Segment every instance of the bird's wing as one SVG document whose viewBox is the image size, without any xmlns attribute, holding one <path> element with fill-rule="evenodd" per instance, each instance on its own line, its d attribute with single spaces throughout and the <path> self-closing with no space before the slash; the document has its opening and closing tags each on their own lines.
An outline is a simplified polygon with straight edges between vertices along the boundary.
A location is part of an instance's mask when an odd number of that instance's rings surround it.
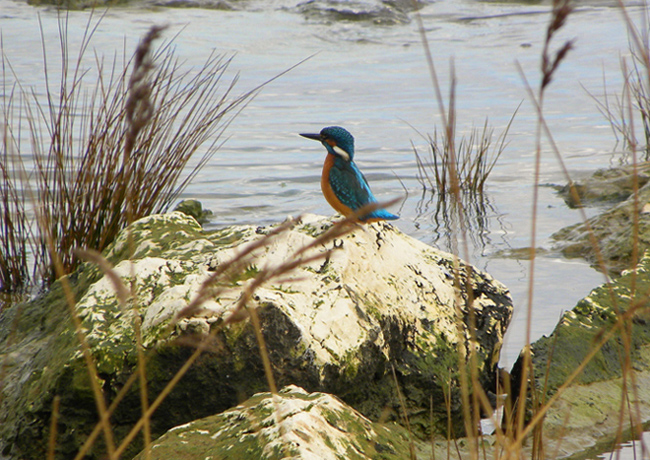
<svg viewBox="0 0 650 460">
<path fill-rule="evenodd" d="M 370 203 L 377 202 L 370 189 L 366 179 L 353 162 L 349 162 L 341 166 L 336 164 L 331 169 L 329 174 L 330 184 L 334 193 L 343 204 L 353 210 L 356 210 Z"/>
</svg>

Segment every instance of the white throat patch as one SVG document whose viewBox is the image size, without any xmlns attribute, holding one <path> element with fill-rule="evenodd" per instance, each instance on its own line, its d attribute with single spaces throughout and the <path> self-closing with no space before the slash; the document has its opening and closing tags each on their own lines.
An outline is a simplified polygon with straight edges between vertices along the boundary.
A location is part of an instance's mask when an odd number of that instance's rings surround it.
<svg viewBox="0 0 650 460">
<path fill-rule="evenodd" d="M 343 149 L 338 146 L 334 146 L 333 149 L 334 151 L 346 161 L 350 161 L 350 155 Z"/>
</svg>

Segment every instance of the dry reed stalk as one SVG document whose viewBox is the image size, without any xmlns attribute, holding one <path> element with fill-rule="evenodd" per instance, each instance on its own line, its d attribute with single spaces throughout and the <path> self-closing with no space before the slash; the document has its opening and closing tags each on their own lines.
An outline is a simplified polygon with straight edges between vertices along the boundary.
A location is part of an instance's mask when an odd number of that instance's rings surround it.
<svg viewBox="0 0 650 460">
<path fill-rule="evenodd" d="M 474 398 L 472 394 L 476 391 L 483 391 L 480 385 L 476 385 L 478 370 L 476 363 L 476 351 L 473 346 L 475 319 L 472 291 L 469 285 L 463 291 L 462 287 L 459 251 L 453 249 L 453 271 L 455 290 L 455 302 L 457 331 L 459 344 L 463 344 L 466 339 L 464 332 L 465 326 L 462 313 L 463 305 L 470 311 L 467 327 L 470 333 L 469 357 L 464 353 L 460 345 L 458 350 L 460 390 L 465 431 L 468 437 L 470 457 L 474 460 L 478 458 L 478 406 L 472 411 L 470 402 Z M 423 45 L 432 83 L 436 96 L 445 134 L 445 160 L 448 166 L 449 190 L 456 198 L 459 227 L 451 229 L 451 235 L 460 235 L 463 249 L 462 253 L 466 262 L 466 282 L 471 284 L 471 273 L 469 249 L 466 234 L 468 228 L 460 197 L 460 189 L 455 142 L 455 128 L 456 124 L 455 99 L 456 78 L 453 63 L 451 64 L 449 106 L 447 112 L 445 109 L 435 67 L 420 13 L 415 11 L 421 41 Z M 467 301 L 463 300 L 459 294 L 464 291 L 469 295 Z"/>
<path fill-rule="evenodd" d="M 56 441 L 58 425 L 59 411 L 60 402 L 60 398 L 57 394 L 53 399 L 51 416 L 49 438 L 48 439 L 48 445 L 47 460 L 55 460 L 55 453 Z"/>
<path fill-rule="evenodd" d="M 535 160 L 533 186 L 533 194 L 531 216 L 531 240 L 529 254 L 529 275 L 527 306 L 526 340 L 523 352 L 522 376 L 519 391 L 519 400 L 515 412 L 515 437 L 519 440 L 523 436 L 527 397 L 528 393 L 529 377 L 534 381 L 534 376 L 531 371 L 532 367 L 532 360 L 530 351 L 531 335 L 531 326 L 534 286 L 536 234 L 539 194 L 538 189 L 541 165 L 541 141 L 543 126 L 543 114 L 542 109 L 545 90 L 550 83 L 556 70 L 572 47 L 572 41 L 566 41 L 552 57 L 549 52 L 550 46 L 556 32 L 562 28 L 572 10 L 572 7 L 569 0 L 554 0 L 552 4 L 551 20 L 547 28 L 541 59 L 541 72 L 542 76 L 537 94 L 532 96 L 536 105 L 538 118 L 536 126 L 535 141 Z M 536 432 L 536 436 L 540 436 L 541 422 L 533 426 Z"/>
<path fill-rule="evenodd" d="M 392 364 L 391 369 L 396 392 L 399 400 L 401 411 L 400 415 L 402 422 L 406 428 L 409 435 L 409 455 L 411 460 L 416 460 L 416 454 L 415 445 L 413 439 L 413 434 L 410 425 L 406 403 L 400 388 L 396 373 L 395 368 Z"/>
<path fill-rule="evenodd" d="M 514 440 L 513 445 L 517 450 L 521 448 L 527 436 L 535 429 L 537 425 L 542 423 L 546 413 L 550 408 L 574 382 L 582 373 L 584 369 L 606 343 L 625 328 L 625 324 L 631 321 L 634 315 L 638 314 L 638 310 L 648 310 L 648 301 L 650 301 L 650 288 L 637 302 L 634 306 L 630 308 L 624 313 L 618 315 L 616 323 L 608 330 L 602 330 L 597 337 L 598 340 L 593 344 L 591 350 L 577 368 L 569 375 L 565 381 L 547 401 L 544 405 L 539 407 L 537 412 L 533 414 L 532 418 L 520 434 L 518 434 Z"/>
<path fill-rule="evenodd" d="M 454 205 L 458 218 L 448 222 L 459 225 L 451 230 L 451 235 L 461 235 L 464 259 L 469 262 L 469 250 L 466 235 L 469 227 L 462 203 L 461 190 L 469 190 L 474 193 L 482 193 L 487 177 L 505 147 L 505 138 L 514 117 L 514 113 L 505 131 L 500 137 L 500 145 L 495 155 L 490 159 L 488 154 L 489 140 L 492 134 L 487 127 L 487 120 L 481 137 L 476 129 L 467 141 L 463 138 L 456 149 L 455 134 L 456 113 L 455 108 L 455 94 L 456 82 L 453 64 L 451 68 L 449 106 L 446 112 L 444 107 L 432 57 L 429 49 L 421 19 L 416 12 L 423 45 L 443 122 L 444 134 L 441 148 L 434 139 L 429 138 L 432 154 L 432 175 L 424 171 L 424 163 L 416 152 L 417 165 L 420 172 L 420 181 L 424 188 L 426 182 L 432 184 L 431 176 L 435 176 L 439 203 L 448 194 L 455 198 Z M 476 350 L 471 345 L 467 347 L 467 355 L 459 350 L 459 370 L 464 426 L 471 445 L 470 450 L 472 458 L 478 457 L 478 433 L 480 410 L 481 405 L 486 406 L 491 411 L 483 388 L 478 379 L 478 368 Z M 461 275 L 458 255 L 457 240 L 451 242 L 450 247 L 454 255 L 454 280 L 457 294 L 464 291 L 468 293 L 468 299 L 463 301 L 458 294 L 455 301 L 458 333 L 461 344 L 467 339 L 470 344 L 475 342 L 474 327 L 476 322 L 471 289 L 462 289 Z M 466 338 L 464 334 L 463 308 L 467 308 L 469 315 L 467 327 L 470 337 Z M 471 266 L 467 264 L 464 275 L 467 283 L 471 281 Z M 477 153 L 472 154 L 479 138 Z"/>
<path fill-rule="evenodd" d="M 641 125 L 643 129 L 645 144 L 642 157 L 643 161 L 650 161 L 650 95 L 646 89 L 645 74 L 642 58 L 638 57 L 635 50 L 631 50 L 632 58 L 631 57 L 632 70 L 628 70 L 627 60 L 621 57 L 621 73 L 623 77 L 623 87 L 620 95 L 616 94 L 612 96 L 608 93 L 606 80 L 603 75 L 603 94 L 602 98 L 595 95 L 587 89 L 583 88 L 596 104 L 599 111 L 609 124 L 617 144 L 620 142 L 619 134 L 622 138 L 623 150 L 618 159 L 620 165 L 629 162 L 629 155 L 632 150 L 640 150 L 640 143 L 634 131 L 635 118 L 634 113 L 638 113 L 641 118 Z M 615 99 L 610 103 L 611 98 Z"/>
<path fill-rule="evenodd" d="M 629 36 L 633 39 L 630 48 L 632 53 L 636 80 L 636 85 L 630 85 L 624 60 L 622 65 L 626 85 L 633 88 L 626 93 L 629 124 L 629 146 L 631 150 L 633 163 L 633 180 L 634 210 L 640 210 L 638 198 L 637 153 L 637 145 L 634 127 L 633 105 L 631 99 L 633 92 L 637 105 L 637 109 L 641 116 L 644 129 L 646 144 L 645 148 L 646 152 L 645 158 L 646 162 L 650 153 L 650 140 L 649 111 L 650 103 L 647 88 L 650 88 L 650 37 L 647 31 L 647 12 L 644 16 L 643 32 L 641 33 L 629 16 L 627 9 L 623 2 L 619 1 L 619 8 L 622 12 Z M 618 439 L 622 435 L 624 406 L 626 401 L 631 426 L 635 437 L 641 441 L 642 453 L 647 456 L 648 449 L 643 440 L 643 427 L 641 421 L 638 390 L 635 373 L 631 361 L 631 321 L 626 321 L 622 330 L 622 336 L 624 348 L 624 359 L 622 397 L 618 433 Z M 639 214 L 635 211 L 633 221 L 633 253 L 632 262 L 635 263 L 638 258 L 639 230 Z M 632 272 L 631 295 L 631 305 L 626 313 L 633 309 L 635 300 L 636 282 L 636 269 Z M 628 392 L 628 384 L 630 386 L 636 403 L 634 407 L 630 407 Z M 642 296 L 647 297 L 650 292 L 644 292 Z M 619 312 L 619 317 L 624 316 Z M 642 66 L 640 71 L 638 65 Z"/>
<path fill-rule="evenodd" d="M 151 122 L 155 111 L 155 107 L 151 100 L 152 88 L 150 77 L 153 70 L 152 49 L 154 40 L 158 39 L 166 27 L 152 26 L 149 31 L 138 45 L 134 54 L 133 67 L 128 86 L 128 96 L 125 106 L 127 130 L 124 146 L 124 163 L 127 167 L 126 177 L 130 176 L 129 168 L 132 163 L 131 159 L 140 134 Z M 145 367 L 145 356 L 142 342 L 141 317 L 138 306 L 134 303 L 134 319 L 133 323 L 137 354 L 137 369 L 139 378 L 140 400 L 142 413 L 145 456 L 146 460 L 150 459 L 151 432 L 150 421 L 147 412 L 149 401 L 147 386 L 148 382 Z M 127 188 L 126 193 L 126 211 L 127 225 L 134 221 L 133 206 L 138 200 L 137 196 L 139 191 L 137 188 Z M 127 227 L 127 242 L 131 256 L 136 252 L 131 227 Z M 131 278 L 135 279 L 134 267 L 131 263 Z M 134 294 L 137 290 L 137 286 L 132 283 L 131 290 Z"/>
<path fill-rule="evenodd" d="M 457 187 L 462 191 L 477 195 L 476 200 L 480 199 L 484 191 L 486 181 L 506 147 L 506 137 L 519 108 L 518 106 L 505 128 L 497 138 L 495 147 L 491 149 L 494 130 L 488 126 L 488 122 L 486 118 L 482 130 L 473 127 L 468 137 L 463 136 L 459 141 L 452 143 L 458 147 L 454 153 L 450 149 L 452 144 L 444 134 L 439 141 L 437 131 L 426 137 L 430 152 L 431 163 L 427 164 L 421 157 L 414 145 L 412 144 L 416 159 L 416 164 L 418 169 L 417 178 L 423 188 L 438 192 L 439 201 L 444 201 L 448 195 L 458 195 L 453 187 Z M 452 165 L 455 165 L 455 180 L 452 181 Z"/>
<path fill-rule="evenodd" d="M 88 373 L 91 387 L 95 401 L 100 420 L 100 424 L 102 428 L 110 460 L 116 460 L 114 436 L 112 430 L 104 396 L 99 383 L 99 378 L 97 369 L 79 317 L 76 310 L 76 300 L 69 281 L 65 274 L 63 264 L 55 250 L 51 235 L 48 232 L 45 236 L 54 266 L 55 272 L 58 276 L 72 320 L 76 336 L 80 344 L 82 353 Z M 45 219 L 45 216 L 39 214 L 39 220 Z M 48 226 L 43 224 L 44 229 Z"/>
<path fill-rule="evenodd" d="M 123 386 L 113 399 L 107 410 L 108 418 L 112 415 L 135 382 L 140 377 L 138 372 L 131 374 Z M 98 423 L 86 439 L 84 443 L 74 458 L 74 460 L 83 460 L 91 449 L 102 430 L 102 424 Z"/>
</svg>

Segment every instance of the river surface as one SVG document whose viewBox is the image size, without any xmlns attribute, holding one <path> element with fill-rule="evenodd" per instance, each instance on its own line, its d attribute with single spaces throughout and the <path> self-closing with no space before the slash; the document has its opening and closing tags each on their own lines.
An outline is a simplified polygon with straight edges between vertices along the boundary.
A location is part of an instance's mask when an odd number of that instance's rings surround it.
<svg viewBox="0 0 650 460">
<path fill-rule="evenodd" d="M 200 66 L 212 51 L 234 56 L 227 77 L 240 76 L 234 93 L 244 93 L 311 55 L 306 62 L 266 86 L 227 129 L 227 142 L 188 187 L 183 198 L 196 198 L 215 213 L 208 228 L 234 224 L 272 224 L 302 213 L 332 214 L 318 186 L 325 149 L 316 143 L 297 136 L 301 132 L 316 132 L 328 125 L 343 125 L 356 137 L 356 160 L 380 200 L 406 197 L 394 210 L 402 217 L 394 224 L 402 231 L 426 243 L 449 250 L 451 225 L 436 211 L 437 195 L 422 190 L 411 141 L 425 157 L 428 149 L 419 133 L 442 132 L 440 116 L 413 10 L 376 2 L 301 1 L 249 1 L 213 4 L 232 9 L 194 8 L 134 5 L 111 8 L 98 26 L 88 56 L 120 54 L 133 51 L 140 37 L 154 24 L 167 24 L 166 38 L 175 37 L 176 55 L 185 61 L 184 66 Z M 515 314 L 502 352 L 501 365 L 509 369 L 526 340 L 530 262 L 503 256 L 504 252 L 530 246 L 535 140 L 535 114 L 517 63 L 534 89 L 540 82 L 540 58 L 550 9 L 547 3 L 484 2 L 469 0 L 443 0 L 422 5 L 420 11 L 443 94 L 448 95 L 452 61 L 457 80 L 457 129 L 460 137 L 487 120 L 498 135 L 505 127 L 518 105 L 522 104 L 509 132 L 507 147 L 489 178 L 485 200 L 479 212 L 470 213 L 467 248 L 461 255 L 508 286 L 515 301 Z M 574 178 L 617 163 L 615 136 L 589 93 L 602 98 L 605 80 L 610 95 L 622 91 L 621 58 L 630 56 L 625 22 L 613 3 L 581 2 L 553 43 L 555 49 L 569 39 L 575 39 L 574 47 L 557 72 L 545 98 L 545 115 L 561 155 Z M 0 25 L 4 52 L 23 85 L 43 88 L 42 51 L 39 17 L 49 56 L 57 56 L 58 27 L 56 10 L 7 0 L 0 0 Z M 551 332 L 561 314 L 605 279 L 585 263 L 550 253 L 537 257 L 534 276 L 531 340 Z M 549 186 L 540 186 L 536 246 L 546 248 L 552 233 L 581 219 L 578 211 L 569 209 Z M 567 182 L 547 141 L 543 144 L 540 184 L 563 184 Z M 68 36 L 72 51 L 80 43 L 91 12 L 69 12 Z M 645 10 L 630 4 L 629 14 L 638 20 Z"/>
</svg>

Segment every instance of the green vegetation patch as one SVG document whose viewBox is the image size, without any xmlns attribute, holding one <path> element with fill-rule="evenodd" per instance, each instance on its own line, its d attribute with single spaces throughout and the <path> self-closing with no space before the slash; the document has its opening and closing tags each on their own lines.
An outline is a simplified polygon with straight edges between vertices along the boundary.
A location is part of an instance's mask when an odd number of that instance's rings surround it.
<svg viewBox="0 0 650 460">
<path fill-rule="evenodd" d="M 650 343 L 650 304 L 647 293 L 650 292 L 650 257 L 647 253 L 641 261 L 636 271 L 625 272 L 620 278 L 613 283 L 603 285 L 595 289 L 571 310 L 563 315 L 550 337 L 543 337 L 532 345 L 536 376 L 542 383 L 548 377 L 547 389 L 552 392 L 566 381 L 575 370 L 596 348 L 600 347 L 574 383 L 585 384 L 621 377 L 628 342 L 633 367 L 640 370 L 650 368 L 643 352 Z"/>
<path fill-rule="evenodd" d="M 75 443 L 75 431 L 79 431 L 77 416 L 94 410 L 94 402 L 86 368 L 82 358 L 77 355 L 79 348 L 61 280 L 54 283 L 48 292 L 32 301 L 16 305 L 0 313 L 0 361 L 6 364 L 2 382 L 2 394 L 0 400 L 0 445 L 8 446 L 21 453 L 21 458 L 41 458 L 47 447 L 49 416 L 54 395 L 61 395 L 61 390 L 66 389 L 60 403 L 60 420 L 67 425 L 67 429 L 61 430 L 57 450 L 72 455 L 78 447 Z M 79 299 L 96 278 L 85 271 L 79 271 L 67 278 L 75 300 Z"/>
<path fill-rule="evenodd" d="M 307 393 L 297 387 L 287 387 L 274 397 L 267 393 L 257 394 L 242 404 L 225 412 L 173 428 L 154 442 L 150 454 L 152 460 L 175 458 L 212 458 L 226 460 L 253 459 L 278 460 L 290 457 L 300 458 L 308 452 L 316 458 L 319 454 L 335 455 L 346 460 L 380 459 L 389 460 L 403 459 L 409 450 L 408 434 L 404 428 L 393 424 L 384 425 L 371 422 L 352 409 L 340 403 L 331 396 L 320 393 Z M 134 459 L 139 460 L 146 458 L 143 451 Z"/>
<path fill-rule="evenodd" d="M 133 261 L 150 257 L 188 261 L 195 257 L 205 254 L 206 250 L 228 247 L 235 245 L 255 230 L 251 227 L 235 227 L 208 232 L 204 231 L 198 222 L 192 217 L 180 212 L 176 212 L 169 214 L 152 215 L 137 221 L 130 225 L 127 231 L 122 231 L 105 252 L 107 258 L 113 265 L 128 259 Z"/>
</svg>

